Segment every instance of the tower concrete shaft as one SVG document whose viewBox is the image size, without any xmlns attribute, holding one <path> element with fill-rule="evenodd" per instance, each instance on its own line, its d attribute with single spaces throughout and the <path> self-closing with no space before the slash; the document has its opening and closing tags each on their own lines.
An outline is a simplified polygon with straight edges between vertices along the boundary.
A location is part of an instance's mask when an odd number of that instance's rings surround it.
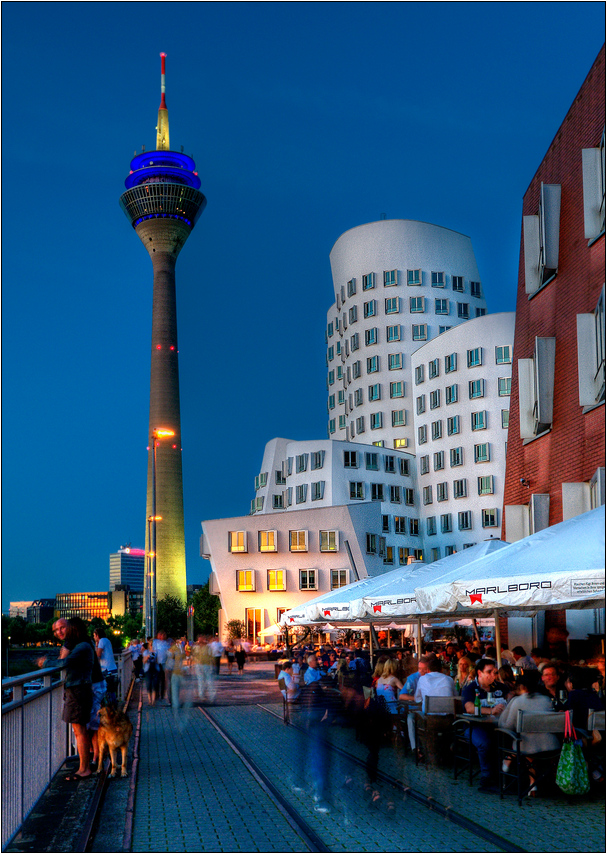
<svg viewBox="0 0 607 854">
<path fill-rule="evenodd" d="M 186 579 L 178 358 L 175 268 L 178 255 L 206 204 L 194 162 L 189 156 L 169 150 L 168 112 L 165 100 L 165 55 L 162 53 L 161 98 L 157 130 L 157 150 L 136 155 L 131 162 L 131 171 L 125 182 L 126 190 L 119 202 L 150 256 L 153 268 L 153 291 L 148 474 L 146 512 L 146 546 L 147 562 L 144 618 L 154 614 L 154 589 L 158 601 L 168 594 L 186 602 Z"/>
</svg>

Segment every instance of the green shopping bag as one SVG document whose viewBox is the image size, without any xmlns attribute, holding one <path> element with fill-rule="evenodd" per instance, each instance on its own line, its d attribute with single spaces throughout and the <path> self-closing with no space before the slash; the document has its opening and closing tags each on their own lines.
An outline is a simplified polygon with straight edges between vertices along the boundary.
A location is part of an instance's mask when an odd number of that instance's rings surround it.
<svg viewBox="0 0 607 854">
<path fill-rule="evenodd" d="M 565 794 L 578 795 L 587 793 L 590 787 L 587 763 L 583 754 L 581 742 L 577 737 L 571 722 L 571 711 L 566 711 L 565 736 L 558 765 L 556 777 L 556 783 Z"/>
</svg>

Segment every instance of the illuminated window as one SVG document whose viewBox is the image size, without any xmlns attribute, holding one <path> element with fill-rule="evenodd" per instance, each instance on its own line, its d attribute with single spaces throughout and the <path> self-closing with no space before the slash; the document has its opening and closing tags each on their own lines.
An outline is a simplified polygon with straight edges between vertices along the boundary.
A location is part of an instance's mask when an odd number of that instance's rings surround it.
<svg viewBox="0 0 607 854">
<path fill-rule="evenodd" d="M 277 531 L 258 531 L 258 547 L 260 552 L 277 552 Z"/>
<path fill-rule="evenodd" d="M 319 531 L 320 547 L 320 552 L 337 552 L 339 549 L 339 532 L 334 530 Z"/>
<path fill-rule="evenodd" d="M 289 547 L 291 552 L 308 552 L 308 530 L 295 530 L 289 532 Z"/>
<path fill-rule="evenodd" d="M 254 570 L 238 570 L 236 573 L 236 590 L 242 592 L 251 591 L 255 591 L 255 577 Z"/>
<path fill-rule="evenodd" d="M 267 587 L 268 591 L 286 591 L 286 585 L 285 570 L 267 570 Z"/>
<path fill-rule="evenodd" d="M 231 531 L 227 533 L 229 538 L 228 548 L 231 553 L 247 553 L 247 535 L 245 531 Z"/>
</svg>

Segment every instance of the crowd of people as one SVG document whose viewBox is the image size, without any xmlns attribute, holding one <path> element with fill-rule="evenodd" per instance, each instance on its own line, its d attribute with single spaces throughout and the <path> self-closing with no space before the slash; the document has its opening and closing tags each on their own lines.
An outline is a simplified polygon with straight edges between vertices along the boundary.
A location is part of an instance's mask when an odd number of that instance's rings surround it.
<svg viewBox="0 0 607 854">
<path fill-rule="evenodd" d="M 534 648 L 528 653 L 519 645 L 510 650 L 503 643 L 500 649 L 501 667 L 497 663 L 497 651 L 494 643 L 468 640 L 462 643 L 430 644 L 426 654 L 417 659 L 410 649 L 380 650 L 375 665 L 371 668 L 369 651 L 360 640 L 350 646 L 324 644 L 293 649 L 291 659 L 283 661 L 278 683 L 290 715 L 299 715 L 301 725 L 312 737 L 300 742 L 304 754 L 299 765 L 307 784 L 314 788 L 318 809 L 324 809 L 328 755 L 322 748 L 322 728 L 337 716 L 352 722 L 359 738 L 367 743 L 370 752 L 367 762 L 369 796 L 380 797 L 375 788 L 379 747 L 391 735 L 403 738 L 418 760 L 438 759 L 422 755 L 421 746 L 416 744 L 415 712 L 424 712 L 426 697 L 460 697 L 462 711 L 470 715 L 490 715 L 500 728 L 516 729 L 518 710 L 537 711 L 570 711 L 574 728 L 584 731 L 588 727 L 589 710 L 605 710 L 605 659 L 601 656 L 589 665 L 575 665 L 567 659 L 566 648 L 557 650 Z M 496 791 L 496 767 L 495 732 L 485 726 L 470 726 L 469 735 L 478 755 L 480 770 L 480 791 Z M 604 742 L 597 732 L 585 739 L 585 752 L 592 780 L 597 784 L 605 781 Z M 552 734 L 527 734 L 520 749 L 528 756 L 555 749 L 561 741 Z M 292 785 L 298 788 L 301 782 L 294 780 Z"/>
</svg>

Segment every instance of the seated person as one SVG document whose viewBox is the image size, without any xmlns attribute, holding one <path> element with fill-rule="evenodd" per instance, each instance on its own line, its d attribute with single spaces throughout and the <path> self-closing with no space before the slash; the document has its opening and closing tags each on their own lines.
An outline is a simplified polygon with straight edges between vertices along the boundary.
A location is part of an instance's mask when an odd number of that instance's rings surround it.
<svg viewBox="0 0 607 854">
<path fill-rule="evenodd" d="M 512 649 L 512 651 L 515 661 L 514 666 L 526 670 L 526 669 L 537 670 L 537 666 L 532 657 L 527 655 L 525 649 L 521 646 L 517 646 Z"/>
<path fill-rule="evenodd" d="M 478 691 L 480 697 L 482 716 L 499 716 L 506 706 L 507 686 L 497 681 L 498 670 L 495 661 L 483 658 L 478 661 L 476 678 L 462 690 L 462 696 L 465 712 L 471 715 L 475 712 L 475 698 Z M 481 771 L 480 782 L 481 791 L 490 785 L 491 771 L 490 760 L 491 734 L 485 727 L 477 726 L 471 726 L 470 731 L 471 740 L 477 751 Z M 491 701 L 487 698 L 489 693 L 494 697 Z"/>
<path fill-rule="evenodd" d="M 544 694 L 537 692 L 538 682 L 538 675 L 536 671 L 530 670 L 525 670 L 516 679 L 515 696 L 500 716 L 499 725 L 504 728 L 516 731 L 519 710 L 531 712 L 552 712 L 552 704 L 550 698 Z M 558 750 L 561 742 L 555 733 L 523 733 L 520 747 L 521 753 L 528 757 L 545 752 Z M 533 784 L 536 777 L 536 770 L 530 758 L 527 763 L 527 769 L 529 776 L 530 794 L 535 795 L 536 788 Z M 502 766 L 504 771 L 508 770 L 513 757 L 504 761 Z M 516 749 L 514 742 L 512 747 Z"/>
<path fill-rule="evenodd" d="M 419 659 L 417 672 L 412 674 L 408 677 L 402 690 L 397 699 L 402 703 L 408 703 L 412 711 L 421 708 L 419 705 L 415 706 L 415 693 L 419 679 L 429 672 L 429 656 L 423 656 Z M 407 718 L 407 724 L 410 744 L 412 749 L 416 748 L 415 739 L 415 728 L 413 715 L 409 714 Z"/>
<path fill-rule="evenodd" d="M 541 673 L 541 682 L 538 688 L 538 693 L 548 697 L 552 702 L 552 708 L 555 710 L 563 710 L 566 697 L 566 690 L 564 681 L 559 672 L 557 665 L 553 662 L 549 662 L 543 666 Z"/>
<path fill-rule="evenodd" d="M 397 714 L 397 697 L 399 692 L 403 690 L 403 686 L 397 675 L 399 667 L 397 659 L 388 659 L 384 664 L 382 674 L 378 679 L 376 685 L 376 692 L 378 697 L 384 697 L 388 711 L 392 714 Z"/>
<path fill-rule="evenodd" d="M 476 671 L 472 661 L 466 655 L 459 658 L 457 665 L 457 671 L 455 685 L 457 693 L 460 694 L 465 686 L 474 680 Z"/>
<path fill-rule="evenodd" d="M 572 710 L 572 719 L 573 727 L 577 729 L 588 730 L 588 724 L 589 710 L 605 710 L 605 698 L 600 696 L 592 690 L 592 684 L 596 681 L 598 674 L 594 668 L 580 667 L 571 668 L 567 676 L 565 684 L 568 694 L 565 709 Z"/>
<path fill-rule="evenodd" d="M 378 679 L 383 675 L 384 667 L 386 663 L 389 660 L 387 655 L 383 655 L 378 658 L 374 671 L 372 675 L 372 687 L 376 687 Z"/>
<path fill-rule="evenodd" d="M 428 664 L 428 672 L 420 677 L 417 683 L 414 698 L 416 703 L 421 703 L 423 711 L 425 706 L 424 699 L 427 696 L 450 697 L 456 696 L 455 684 L 452 678 L 442 673 L 440 660 L 436 657 L 430 657 Z"/>
<path fill-rule="evenodd" d="M 298 700 L 301 691 L 298 680 L 293 673 L 293 666 L 292 661 L 288 660 L 283 662 L 282 669 L 278 679 L 280 689 L 283 696 L 288 703 L 292 703 Z"/>
</svg>

